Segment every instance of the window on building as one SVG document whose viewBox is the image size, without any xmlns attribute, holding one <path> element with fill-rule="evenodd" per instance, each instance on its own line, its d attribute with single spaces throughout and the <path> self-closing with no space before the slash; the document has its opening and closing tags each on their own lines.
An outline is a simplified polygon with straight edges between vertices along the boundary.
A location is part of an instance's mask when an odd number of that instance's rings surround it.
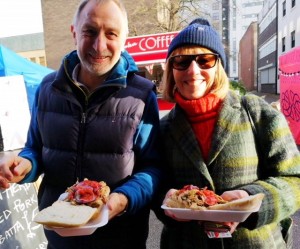
<svg viewBox="0 0 300 249">
<path fill-rule="evenodd" d="M 292 31 L 291 34 L 291 48 L 295 47 L 295 31 Z"/>
<path fill-rule="evenodd" d="M 212 16 L 213 21 L 219 20 L 220 19 L 219 16 L 220 18 L 219 14 L 220 13 L 213 13 L 213 18 Z"/>
<path fill-rule="evenodd" d="M 45 66 L 46 66 L 46 63 L 45 58 L 46 57 L 43 56 L 39 57 L 39 64 Z"/>
<path fill-rule="evenodd" d="M 262 6 L 263 5 L 263 1 L 255 1 L 257 2 L 253 1 L 248 1 L 248 3 L 246 3 L 242 4 L 242 7 L 247 8 L 245 7 L 249 7 Z"/>
<path fill-rule="evenodd" d="M 295 6 L 296 2 L 296 0 L 292 0 L 291 3 L 291 7 L 293 8 Z"/>
<path fill-rule="evenodd" d="M 36 63 L 36 58 L 34 57 L 29 58 L 30 61 Z"/>
<path fill-rule="evenodd" d="M 213 10 L 219 10 L 219 3 L 213 3 Z"/>
<path fill-rule="evenodd" d="M 259 55 L 258 53 L 259 57 L 257 58 L 262 59 L 264 57 L 265 57 L 276 51 L 277 44 L 276 42 L 276 38 L 274 35 L 273 38 L 270 39 L 266 44 L 259 48 Z"/>
<path fill-rule="evenodd" d="M 286 2 L 285 0 L 282 4 L 283 14 L 284 17 L 286 14 Z"/>
<path fill-rule="evenodd" d="M 271 23 L 271 22 L 277 18 L 277 12 L 276 7 L 272 7 L 272 10 L 267 13 L 267 14 L 263 20 L 259 23 L 259 33 L 261 34 Z"/>
<path fill-rule="evenodd" d="M 285 37 L 283 37 L 282 40 L 282 52 L 286 51 L 285 50 Z"/>
</svg>

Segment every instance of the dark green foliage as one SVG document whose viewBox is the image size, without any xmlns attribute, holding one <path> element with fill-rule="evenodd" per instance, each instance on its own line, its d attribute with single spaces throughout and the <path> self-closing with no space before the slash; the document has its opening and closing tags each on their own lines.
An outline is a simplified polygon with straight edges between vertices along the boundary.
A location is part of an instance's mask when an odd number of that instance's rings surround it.
<svg viewBox="0 0 300 249">
<path fill-rule="evenodd" d="M 244 86 L 242 81 L 237 81 L 234 80 L 230 81 L 230 89 L 238 91 L 240 94 L 241 95 L 245 95 L 247 91 L 245 87 Z"/>
</svg>

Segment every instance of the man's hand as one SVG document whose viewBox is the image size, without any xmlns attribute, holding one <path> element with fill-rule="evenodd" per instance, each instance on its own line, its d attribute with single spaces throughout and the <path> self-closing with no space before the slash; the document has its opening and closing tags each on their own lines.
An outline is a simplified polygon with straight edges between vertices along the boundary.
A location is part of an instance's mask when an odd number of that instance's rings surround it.
<svg viewBox="0 0 300 249">
<path fill-rule="evenodd" d="M 128 199 L 124 194 L 118 193 L 111 193 L 109 196 L 107 204 L 107 206 L 109 210 L 109 219 L 111 219 L 116 216 L 122 214 L 126 209 L 128 205 Z"/>
<path fill-rule="evenodd" d="M 32 166 L 30 161 L 24 158 L 18 156 L 13 153 L 1 153 L 0 156 L 0 188 L 4 188 L 5 189 L 10 187 L 9 183 L 16 183 L 22 180 L 29 171 L 31 170 Z"/>
</svg>

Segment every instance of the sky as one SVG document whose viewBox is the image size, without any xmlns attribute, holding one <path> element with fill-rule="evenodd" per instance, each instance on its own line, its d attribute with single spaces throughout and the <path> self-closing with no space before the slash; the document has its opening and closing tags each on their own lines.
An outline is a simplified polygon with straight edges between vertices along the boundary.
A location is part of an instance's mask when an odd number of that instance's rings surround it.
<svg viewBox="0 0 300 249">
<path fill-rule="evenodd" d="M 0 0 L 0 38 L 35 33 L 43 32 L 42 14 L 41 7 L 41 0 Z"/>
</svg>

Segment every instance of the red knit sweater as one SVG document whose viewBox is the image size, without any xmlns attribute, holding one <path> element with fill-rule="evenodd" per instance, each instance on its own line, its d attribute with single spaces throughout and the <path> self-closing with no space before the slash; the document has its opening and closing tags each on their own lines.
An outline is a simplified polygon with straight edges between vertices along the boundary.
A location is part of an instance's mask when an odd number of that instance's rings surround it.
<svg viewBox="0 0 300 249">
<path fill-rule="evenodd" d="M 189 121 L 195 134 L 203 156 L 203 160 L 207 161 L 211 145 L 212 136 L 213 132 L 216 122 L 219 110 L 222 100 L 214 94 L 209 94 L 199 99 L 193 100 L 187 100 L 182 97 L 178 92 L 175 92 L 175 99 L 179 106 L 184 110 Z"/>
</svg>

